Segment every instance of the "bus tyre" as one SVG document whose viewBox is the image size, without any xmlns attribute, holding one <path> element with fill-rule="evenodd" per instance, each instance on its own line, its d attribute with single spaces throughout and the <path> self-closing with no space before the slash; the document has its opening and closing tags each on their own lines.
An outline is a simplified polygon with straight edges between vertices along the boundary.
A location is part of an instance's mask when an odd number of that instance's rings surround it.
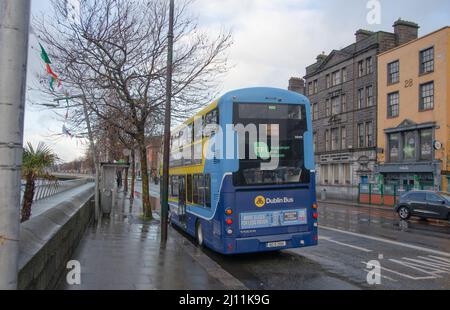
<svg viewBox="0 0 450 310">
<path fill-rule="evenodd" d="M 196 236 L 197 244 L 201 247 L 203 247 L 204 243 L 204 238 L 201 224 L 199 221 L 196 226 Z"/>
<path fill-rule="evenodd" d="M 398 212 L 399 215 L 402 220 L 408 220 L 411 216 L 409 209 L 406 207 L 401 207 Z"/>
</svg>

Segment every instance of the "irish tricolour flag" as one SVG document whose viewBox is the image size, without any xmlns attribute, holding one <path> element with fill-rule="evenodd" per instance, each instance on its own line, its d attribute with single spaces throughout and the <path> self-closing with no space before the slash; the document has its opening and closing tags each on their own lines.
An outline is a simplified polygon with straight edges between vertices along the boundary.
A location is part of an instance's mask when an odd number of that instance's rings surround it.
<svg viewBox="0 0 450 310">
<path fill-rule="evenodd" d="M 55 74 L 51 67 L 52 62 L 51 61 L 46 51 L 42 45 L 40 44 L 39 44 L 41 48 L 41 57 L 42 59 L 46 65 L 46 70 L 50 77 L 50 87 L 53 92 L 54 90 L 54 83 L 57 82 L 59 88 L 61 85 L 61 81 L 58 76 L 59 75 Z"/>
</svg>

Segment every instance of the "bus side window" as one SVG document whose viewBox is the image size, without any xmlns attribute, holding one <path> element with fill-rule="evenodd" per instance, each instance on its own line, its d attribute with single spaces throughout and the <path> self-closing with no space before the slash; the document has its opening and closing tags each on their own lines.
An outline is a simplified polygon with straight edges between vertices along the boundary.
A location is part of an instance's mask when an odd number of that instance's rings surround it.
<svg viewBox="0 0 450 310">
<path fill-rule="evenodd" d="M 211 175 L 209 174 L 208 173 L 205 177 L 205 205 L 207 208 L 211 208 Z"/>
<path fill-rule="evenodd" d="M 177 176 L 172 176 L 171 179 L 171 197 L 176 198 L 179 196 L 179 180 Z"/>
<path fill-rule="evenodd" d="M 192 189 L 193 191 L 192 184 L 192 175 L 188 175 L 187 178 L 187 184 L 186 188 L 187 194 L 187 201 L 191 203 L 193 202 L 193 194 Z"/>
<path fill-rule="evenodd" d="M 193 202 L 194 204 L 198 204 L 199 202 L 199 195 L 198 193 L 199 189 L 198 179 L 198 175 L 194 175 L 193 180 Z"/>
<path fill-rule="evenodd" d="M 204 122 L 203 117 L 201 117 L 194 122 L 194 142 L 201 141 L 203 138 L 203 130 Z"/>
<path fill-rule="evenodd" d="M 202 206 L 204 205 L 205 201 L 205 194 L 204 175 L 198 175 L 198 204 Z"/>
</svg>

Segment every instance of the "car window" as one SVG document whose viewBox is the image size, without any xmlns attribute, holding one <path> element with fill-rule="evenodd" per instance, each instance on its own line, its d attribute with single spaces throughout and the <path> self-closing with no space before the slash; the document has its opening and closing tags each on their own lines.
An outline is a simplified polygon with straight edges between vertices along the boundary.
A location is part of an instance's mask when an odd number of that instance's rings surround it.
<svg viewBox="0 0 450 310">
<path fill-rule="evenodd" d="M 423 193 L 412 193 L 407 196 L 408 201 L 409 200 L 418 201 L 425 201 L 426 197 L 427 196 Z"/>
<path fill-rule="evenodd" d="M 435 194 L 427 193 L 427 201 L 432 202 L 438 202 L 438 203 L 443 201 L 444 199 Z"/>
</svg>

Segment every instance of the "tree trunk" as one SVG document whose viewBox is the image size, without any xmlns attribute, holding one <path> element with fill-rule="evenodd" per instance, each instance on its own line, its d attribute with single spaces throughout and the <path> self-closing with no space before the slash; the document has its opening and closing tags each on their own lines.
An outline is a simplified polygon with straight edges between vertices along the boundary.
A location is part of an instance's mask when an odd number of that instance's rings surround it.
<svg viewBox="0 0 450 310">
<path fill-rule="evenodd" d="M 32 175 L 28 175 L 26 178 L 26 183 L 24 195 L 23 199 L 23 203 L 21 215 L 21 221 L 22 223 L 28 221 L 31 217 L 31 210 L 34 197 L 35 189 L 35 181 Z"/>
<path fill-rule="evenodd" d="M 142 185 L 142 200 L 144 215 L 145 218 L 151 220 L 153 219 L 152 210 L 150 199 L 149 190 L 149 176 L 148 171 L 147 154 L 145 142 L 145 139 L 141 139 L 139 142 L 139 147 L 141 167 Z"/>
<path fill-rule="evenodd" d="M 125 176 L 124 185 L 125 197 L 128 192 L 128 187 L 129 183 L 128 185 L 129 168 L 126 168 L 125 171 Z M 128 155 L 127 157 L 127 162 L 126 162 L 128 166 L 130 164 L 130 160 Z"/>
<path fill-rule="evenodd" d="M 131 152 L 131 166 L 132 164 L 131 171 L 131 181 L 130 198 L 133 199 L 134 199 L 135 194 L 135 190 L 136 172 L 136 162 L 135 149 L 133 148 Z"/>
</svg>

